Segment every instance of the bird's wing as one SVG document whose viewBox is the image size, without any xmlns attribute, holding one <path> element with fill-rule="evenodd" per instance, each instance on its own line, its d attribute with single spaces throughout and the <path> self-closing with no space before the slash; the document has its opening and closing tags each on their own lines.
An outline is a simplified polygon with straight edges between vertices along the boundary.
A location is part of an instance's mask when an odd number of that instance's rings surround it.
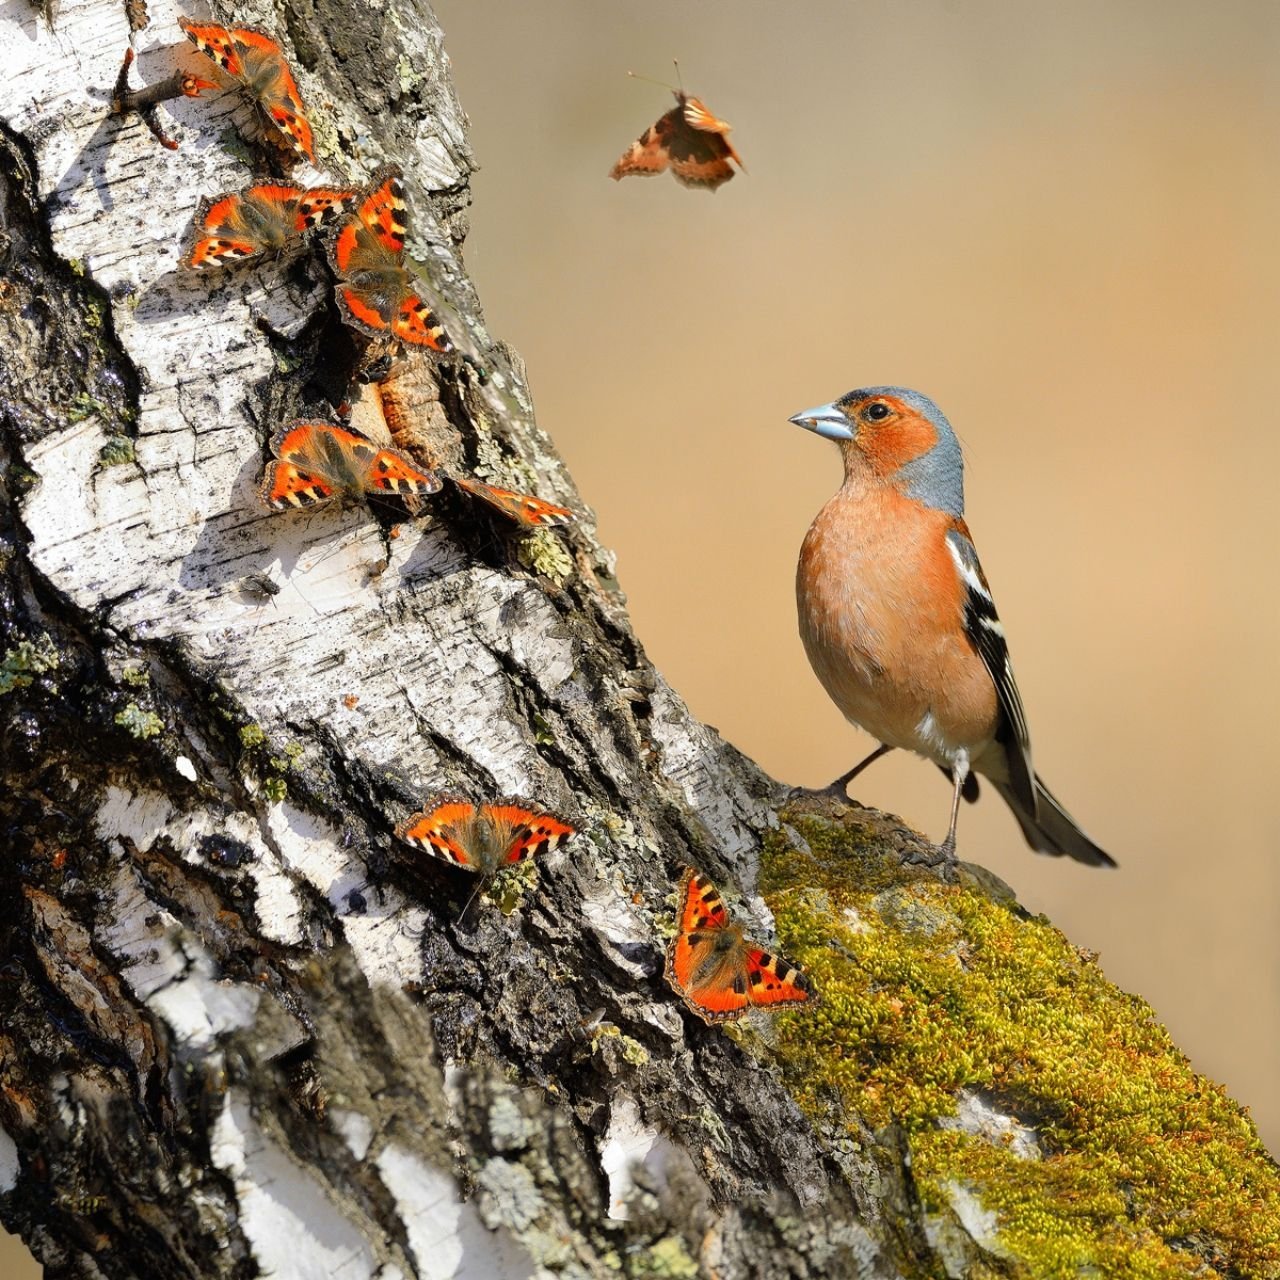
<svg viewBox="0 0 1280 1280">
<path fill-rule="evenodd" d="M 1023 705 L 1013 673 L 1004 631 L 970 534 L 963 520 L 957 518 L 946 536 L 947 545 L 965 590 L 963 621 L 967 636 L 981 658 L 995 685 L 1001 716 L 996 738 L 1007 750 L 1010 789 L 1030 815 L 1037 813 L 1035 777 L 1031 761 L 1030 741 Z"/>
</svg>

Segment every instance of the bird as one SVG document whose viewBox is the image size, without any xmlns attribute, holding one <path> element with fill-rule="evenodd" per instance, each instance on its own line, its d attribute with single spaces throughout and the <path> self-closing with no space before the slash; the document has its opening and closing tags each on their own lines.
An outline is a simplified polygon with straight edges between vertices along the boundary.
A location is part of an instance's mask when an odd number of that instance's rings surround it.
<svg viewBox="0 0 1280 1280">
<path fill-rule="evenodd" d="M 1005 634 L 964 516 L 963 459 L 956 434 L 936 403 L 916 390 L 872 385 L 792 416 L 789 421 L 839 445 L 845 481 L 812 522 L 801 547 L 796 581 L 799 628 L 806 654 L 820 682 L 847 720 L 871 734 L 881 745 L 827 789 L 839 796 L 864 768 L 894 748 L 909 750 L 936 763 L 954 784 L 949 827 L 940 853 L 954 860 L 960 799 L 977 800 L 977 774 L 987 778 L 1009 805 L 1031 849 L 1094 866 L 1115 866 L 1114 860 L 1083 832 L 1034 771 L 1024 708 L 1011 667 Z"/>
</svg>

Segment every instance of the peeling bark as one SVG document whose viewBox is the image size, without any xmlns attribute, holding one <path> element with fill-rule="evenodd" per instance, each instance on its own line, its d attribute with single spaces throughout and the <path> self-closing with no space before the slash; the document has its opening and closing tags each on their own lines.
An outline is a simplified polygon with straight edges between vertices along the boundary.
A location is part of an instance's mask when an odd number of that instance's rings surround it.
<svg viewBox="0 0 1280 1280">
<path fill-rule="evenodd" d="M 681 861 L 749 890 L 784 791 L 694 718 L 646 660 L 589 520 L 530 543 L 450 489 L 391 538 L 389 515 L 362 509 L 267 515 L 254 495 L 266 437 L 285 418 L 345 397 L 357 354 L 335 318 L 323 268 L 306 259 L 192 279 L 177 266 L 200 197 L 248 185 L 247 111 L 232 94 L 162 105 L 181 150 L 163 151 L 140 120 L 107 111 L 138 5 L 65 0 L 53 23 L 14 0 L 0 17 L 0 261 L 0 480 L 0 698 L 5 854 L 0 870 L 0 1212 L 56 1277 L 695 1275 L 742 1277 L 947 1275 L 995 1252 L 941 1238 L 914 1191 L 905 1141 L 892 1129 L 854 1139 L 811 1128 L 773 1066 L 685 1014 L 663 985 L 660 917 Z M 423 446 L 442 463 L 583 509 L 549 439 L 536 427 L 518 357 L 488 336 L 461 260 L 471 160 L 437 22 L 423 0 L 376 5 L 290 0 L 280 13 L 218 10 L 215 18 L 267 26 L 293 48 L 327 180 L 349 182 L 398 160 L 410 191 L 414 244 L 465 359 L 417 361 L 401 388 Z M 565 814 L 581 829 L 570 854 L 549 859 L 510 915 L 485 902 L 462 912 L 473 885 L 443 866 L 410 862 L 392 827 L 441 789 L 524 796 Z M 194 65 L 171 4 L 158 0 L 135 39 L 138 84 Z M 881 845 L 911 851 L 915 840 L 886 820 Z"/>
</svg>

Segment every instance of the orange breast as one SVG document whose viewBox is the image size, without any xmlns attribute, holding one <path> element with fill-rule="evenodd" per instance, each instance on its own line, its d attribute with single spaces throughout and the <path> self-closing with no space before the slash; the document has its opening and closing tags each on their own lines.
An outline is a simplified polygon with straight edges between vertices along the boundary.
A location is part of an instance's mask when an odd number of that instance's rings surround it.
<svg viewBox="0 0 1280 1280">
<path fill-rule="evenodd" d="M 883 742 L 918 752 L 946 765 L 962 750 L 975 756 L 993 738 L 997 721 L 997 701 L 993 683 L 963 630 L 963 588 L 943 541 L 949 518 L 900 495 L 890 484 L 848 482 L 821 511 L 804 539 L 797 574 L 797 597 L 801 638 L 816 675 L 844 715 Z"/>
</svg>

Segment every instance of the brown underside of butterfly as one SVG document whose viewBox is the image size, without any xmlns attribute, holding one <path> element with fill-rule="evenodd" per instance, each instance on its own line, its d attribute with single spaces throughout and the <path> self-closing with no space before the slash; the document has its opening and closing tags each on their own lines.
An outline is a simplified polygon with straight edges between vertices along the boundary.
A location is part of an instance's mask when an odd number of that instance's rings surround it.
<svg viewBox="0 0 1280 1280">
<path fill-rule="evenodd" d="M 670 167 L 673 176 L 684 185 L 714 190 L 735 176 L 731 160 L 744 167 L 740 157 L 727 138 L 731 125 L 713 115 L 700 100 L 674 90 L 678 105 L 659 118 L 617 161 L 609 174 L 616 180 L 632 175 L 657 175 Z"/>
<path fill-rule="evenodd" d="M 269 447 L 276 460 L 268 462 L 258 491 L 263 502 L 277 509 L 315 507 L 337 496 L 360 500 L 372 495 L 401 497 L 413 511 L 419 498 L 439 491 L 443 484 L 436 474 L 420 470 L 398 450 L 382 448 L 353 431 L 326 423 L 298 420 L 285 425 L 273 436 Z"/>
<path fill-rule="evenodd" d="M 395 829 L 397 837 L 410 845 L 458 867 L 482 875 L 492 875 L 504 867 L 552 850 L 575 832 L 575 828 L 555 816 L 525 807 L 520 801 L 509 801 L 479 805 L 460 797 L 446 796 L 438 797 Z"/>
<path fill-rule="evenodd" d="M 747 940 L 741 927 L 733 923 L 715 886 L 704 875 L 685 867 L 679 892 L 680 910 L 678 931 L 667 948 L 665 977 L 690 1010 L 708 1024 L 734 1019 L 754 1008 L 767 1009 L 809 1002 L 816 998 L 806 975 L 797 966 Z"/>
<path fill-rule="evenodd" d="M 483 501 L 516 523 L 528 528 L 552 527 L 567 524 L 576 518 L 572 511 L 532 495 L 521 494 L 471 477 L 451 476 L 455 484 L 466 492 Z"/>
</svg>

